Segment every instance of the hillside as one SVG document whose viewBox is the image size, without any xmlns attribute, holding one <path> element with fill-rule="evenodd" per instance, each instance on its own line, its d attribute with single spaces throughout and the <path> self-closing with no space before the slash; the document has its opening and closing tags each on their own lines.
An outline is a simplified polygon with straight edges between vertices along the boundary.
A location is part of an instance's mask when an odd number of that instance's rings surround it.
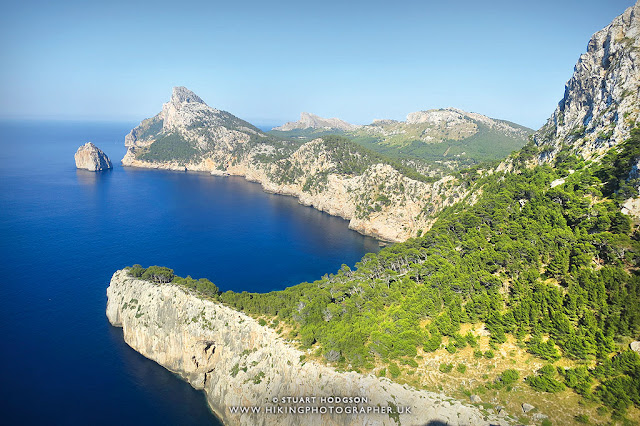
<svg viewBox="0 0 640 426">
<path fill-rule="evenodd" d="M 308 142 L 293 141 L 269 135 L 227 112 L 210 107 L 194 93 L 183 87 L 176 87 L 169 102 L 164 104 L 161 112 L 152 118 L 144 120 L 126 136 L 125 143 L 128 149 L 121 163 L 126 166 L 188 171 L 204 171 L 219 175 L 238 175 L 260 183 L 266 191 L 296 196 L 301 203 L 349 220 L 351 229 L 389 241 L 403 241 L 422 232 L 431 226 L 435 213 L 470 195 L 470 203 L 476 196 L 467 192 L 475 172 L 468 173 L 464 181 L 458 181 L 461 176 L 425 176 L 408 165 L 370 150 L 339 136 L 324 136 Z"/>
<path fill-rule="evenodd" d="M 416 237 L 364 257 L 353 270 L 346 266 L 316 281 L 265 294 L 212 292 L 208 296 L 263 320 L 300 345 L 310 359 L 332 365 L 335 369 L 377 374 L 416 388 L 438 389 L 496 410 L 520 416 L 521 423 L 541 422 L 549 424 L 606 423 L 628 424 L 640 417 L 640 357 L 637 352 L 640 333 L 640 232 L 636 206 L 640 200 L 640 127 L 637 96 L 640 1 L 591 38 L 586 55 L 582 55 L 556 112 L 527 145 L 492 171 L 459 173 L 452 185 L 466 184 L 465 193 L 475 197 L 473 204 L 462 198 L 433 213 L 434 224 Z M 176 284 L 197 287 L 190 279 L 172 278 Z M 131 273 L 140 277 L 146 270 L 136 266 Z"/>
<path fill-rule="evenodd" d="M 279 128 L 275 128 L 269 133 L 275 136 L 291 138 L 303 141 L 329 134 L 338 134 L 348 138 L 365 147 L 384 155 L 395 158 L 424 172 L 439 175 L 489 161 L 501 160 L 525 145 L 533 130 L 507 121 L 493 119 L 477 113 L 470 113 L 454 108 L 447 108 L 409 113 L 405 122 L 390 120 L 376 120 L 371 124 L 363 126 L 342 127 L 318 126 L 303 120 L 297 122 L 295 127 L 285 125 Z"/>
</svg>

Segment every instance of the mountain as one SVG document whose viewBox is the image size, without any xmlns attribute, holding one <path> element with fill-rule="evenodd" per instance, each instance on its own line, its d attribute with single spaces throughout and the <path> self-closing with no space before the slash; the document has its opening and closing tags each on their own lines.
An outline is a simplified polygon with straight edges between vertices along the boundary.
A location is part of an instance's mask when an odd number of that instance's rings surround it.
<svg viewBox="0 0 640 426">
<path fill-rule="evenodd" d="M 368 125 L 356 126 L 334 119 L 326 120 L 303 112 L 300 121 L 275 128 L 268 133 L 276 136 L 306 141 L 329 134 L 338 134 L 348 138 L 365 147 L 381 154 L 393 157 L 419 170 L 424 174 L 441 175 L 486 161 L 491 161 L 503 159 L 526 144 L 533 130 L 504 120 L 493 119 L 477 113 L 470 113 L 454 108 L 445 108 L 410 113 L 404 122 L 387 119 L 379 119 Z M 328 122 L 331 120 L 340 121 L 343 125 Z"/>
<path fill-rule="evenodd" d="M 286 140 L 269 135 L 227 112 L 210 107 L 194 93 L 183 87 L 175 87 L 169 101 L 163 105 L 161 112 L 152 118 L 144 120 L 125 137 L 127 152 L 122 161 L 125 166 L 179 170 L 207 171 L 219 175 L 237 175 L 261 183 L 265 191 L 297 196 L 301 203 L 349 220 L 352 229 L 390 241 L 403 241 L 430 228 L 435 212 L 467 196 L 468 183 L 456 183 L 456 178 L 449 176 L 439 178 L 427 177 L 404 165 L 337 136 L 326 136 L 307 142 Z"/>
<path fill-rule="evenodd" d="M 325 118 L 306 112 L 302 112 L 299 121 L 293 122 L 288 122 L 281 126 L 272 128 L 274 129 L 271 130 L 285 132 L 300 129 L 312 129 L 331 130 L 348 131 L 353 130 L 359 127 L 337 118 Z"/>
<path fill-rule="evenodd" d="M 533 136 L 539 152 L 538 162 L 551 162 L 564 146 L 586 159 L 598 158 L 609 149 L 629 137 L 631 129 L 639 124 L 640 101 L 640 5 L 637 3 L 615 19 L 608 26 L 594 34 L 588 44 L 587 52 L 580 56 L 570 80 L 566 84 L 564 94 L 555 111 L 544 126 Z"/>
<path fill-rule="evenodd" d="M 453 108 L 446 108 L 414 112 L 407 115 L 406 121 L 378 120 L 369 125 L 361 127 L 347 135 L 354 141 L 383 154 L 399 157 L 420 159 L 432 166 L 440 165 L 440 169 L 449 170 L 470 166 L 482 162 L 502 159 L 525 145 L 529 137 L 534 131 L 525 127 L 503 120 L 493 119 L 477 113 L 471 113 Z"/>
<path fill-rule="evenodd" d="M 637 109 L 639 1 L 593 37 L 575 69 L 558 109 L 529 143 L 495 168 L 484 166 L 460 171 L 434 182 L 408 178 L 399 167 L 338 136 L 301 144 L 281 163 L 280 173 L 319 177 L 317 170 L 328 171 L 326 185 L 357 179 L 357 186 L 341 189 L 370 195 L 377 184 L 379 205 L 399 211 L 404 204 L 395 196 L 418 193 L 414 206 L 424 197 L 420 191 L 439 187 L 436 198 L 451 197 L 429 211 L 429 224 L 413 238 L 367 255 L 352 268 L 346 266 L 313 282 L 268 293 L 200 292 L 200 296 L 239 310 L 271 328 L 304 351 L 299 361 L 330 365 L 346 374 L 371 374 L 415 390 L 434 389 L 494 411 L 506 423 L 505 413 L 518 416 L 518 424 L 631 424 L 640 417 L 640 246 L 640 220 L 625 205 L 640 198 L 640 132 Z M 446 110 L 414 114 L 403 125 L 439 124 L 468 120 L 461 112 Z M 166 279 L 196 295 L 201 281 L 173 276 L 172 270 L 162 270 Z M 145 269 L 137 265 L 127 271 L 124 280 L 152 276 L 161 268 Z M 229 371 L 209 370 L 214 374 L 237 374 L 253 364 L 245 363 Z M 166 334 L 156 328 L 137 321 L 141 333 Z M 377 174 L 372 182 L 362 177 L 384 168 L 390 175 Z M 289 394 L 308 395 L 308 387 L 293 387 Z M 172 341 L 151 339 L 160 348 L 172 348 Z M 273 350 L 275 360 L 289 352 L 280 348 Z M 422 209 L 432 209 L 433 197 Z M 400 123 L 382 122 L 381 126 L 394 126 Z M 294 383 L 301 366 L 292 372 Z M 214 319 L 201 319 L 205 327 Z"/>
</svg>

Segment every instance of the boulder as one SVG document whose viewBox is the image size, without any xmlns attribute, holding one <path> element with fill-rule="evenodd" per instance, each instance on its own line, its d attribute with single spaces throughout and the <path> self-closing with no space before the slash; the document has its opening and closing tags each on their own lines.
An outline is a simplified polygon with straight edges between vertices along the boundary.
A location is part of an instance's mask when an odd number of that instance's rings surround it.
<svg viewBox="0 0 640 426">
<path fill-rule="evenodd" d="M 532 405 L 527 403 L 523 403 L 522 406 L 523 413 L 527 413 L 536 408 Z"/>
</svg>

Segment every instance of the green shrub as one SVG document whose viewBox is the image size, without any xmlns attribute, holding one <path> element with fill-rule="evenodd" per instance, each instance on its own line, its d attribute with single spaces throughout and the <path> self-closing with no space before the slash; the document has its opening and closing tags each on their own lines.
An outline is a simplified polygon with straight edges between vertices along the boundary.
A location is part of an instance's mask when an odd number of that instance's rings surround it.
<svg viewBox="0 0 640 426">
<path fill-rule="evenodd" d="M 397 378 L 400 375 L 401 371 L 397 364 L 393 363 L 392 362 L 389 366 L 388 370 L 390 374 L 391 374 L 393 378 Z"/>
<path fill-rule="evenodd" d="M 439 367 L 439 371 L 443 373 L 449 373 L 451 372 L 453 368 L 453 364 L 449 363 L 441 363 Z"/>
</svg>

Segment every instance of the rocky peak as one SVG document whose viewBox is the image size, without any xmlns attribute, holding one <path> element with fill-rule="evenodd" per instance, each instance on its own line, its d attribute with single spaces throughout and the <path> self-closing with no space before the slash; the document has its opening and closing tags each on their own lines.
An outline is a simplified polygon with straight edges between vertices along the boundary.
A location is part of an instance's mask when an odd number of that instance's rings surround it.
<svg viewBox="0 0 640 426">
<path fill-rule="evenodd" d="M 300 120 L 296 122 L 288 122 L 281 126 L 273 128 L 273 130 L 282 131 L 290 131 L 296 129 L 306 129 L 310 128 L 315 129 L 337 129 L 346 131 L 353 130 L 361 126 L 351 124 L 343 120 L 336 118 L 324 118 L 314 114 L 306 112 L 302 112 L 300 116 Z"/>
<path fill-rule="evenodd" d="M 610 22 L 608 26 L 594 34 L 588 44 L 586 53 L 581 55 L 574 69 L 574 73 L 566 85 L 564 95 L 555 111 L 544 126 L 535 134 L 534 139 L 537 145 L 543 149 L 538 162 L 552 161 L 564 142 L 572 145 L 572 150 L 586 158 L 597 158 L 608 149 L 629 137 L 631 128 L 638 125 L 640 105 L 639 93 L 640 87 L 640 1 Z"/>
<path fill-rule="evenodd" d="M 460 122 L 464 119 L 464 115 L 458 110 L 451 108 L 445 109 L 433 109 L 425 111 L 412 112 L 407 115 L 406 122 L 408 124 L 412 124 L 427 123 L 435 125 L 445 123 L 450 123 L 454 124 Z"/>
<path fill-rule="evenodd" d="M 219 111 L 210 107 L 198 96 L 190 90 L 181 86 L 173 88 L 171 99 L 163 105 L 163 109 L 159 116 L 163 121 L 163 131 L 172 131 L 172 129 L 181 129 L 192 124 L 192 123 L 202 121 L 218 115 Z"/>
<path fill-rule="evenodd" d="M 181 86 L 178 86 L 173 88 L 172 94 L 170 102 L 174 104 L 189 103 L 196 103 L 205 104 L 205 102 L 193 92 L 185 87 Z"/>
</svg>

